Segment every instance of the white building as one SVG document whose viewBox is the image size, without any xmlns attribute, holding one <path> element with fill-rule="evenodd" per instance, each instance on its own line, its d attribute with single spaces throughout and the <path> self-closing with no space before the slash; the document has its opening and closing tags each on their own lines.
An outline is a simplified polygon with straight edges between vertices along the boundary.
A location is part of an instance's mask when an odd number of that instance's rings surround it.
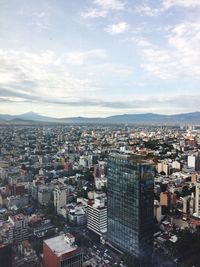
<svg viewBox="0 0 200 267">
<path fill-rule="evenodd" d="M 192 155 L 190 156 L 188 156 L 188 167 L 191 168 L 195 168 L 196 162 L 196 157 Z"/>
<path fill-rule="evenodd" d="M 166 162 L 162 161 L 163 162 L 159 162 L 157 166 L 157 169 L 158 173 L 164 172 L 167 176 L 169 173 L 169 166 Z"/>
<path fill-rule="evenodd" d="M 86 168 L 88 165 L 88 161 L 86 157 L 82 156 L 81 156 L 79 160 L 79 165 L 80 165 Z"/>
<path fill-rule="evenodd" d="M 57 186 L 54 190 L 54 207 L 56 210 L 57 214 L 60 214 L 61 212 L 61 206 L 62 208 L 65 204 L 66 206 L 67 200 L 67 193 L 66 189 L 67 189 L 65 186 L 61 187 Z"/>
<path fill-rule="evenodd" d="M 172 167 L 173 169 L 180 170 L 181 169 L 181 165 L 180 162 L 177 161 L 173 161 L 172 163 Z"/>
<path fill-rule="evenodd" d="M 195 203 L 195 211 L 194 216 L 199 217 L 200 219 L 200 181 L 197 181 L 196 184 L 196 188 Z"/>
<path fill-rule="evenodd" d="M 101 236 L 107 232 L 107 208 L 105 205 L 105 198 L 101 197 L 97 198 L 95 198 L 95 200 L 92 204 L 88 204 L 87 209 L 87 217 L 88 215 L 87 222 L 87 228 L 93 231 L 99 235 Z"/>
<path fill-rule="evenodd" d="M 97 190 L 101 190 L 103 186 L 104 187 L 107 187 L 107 178 L 105 177 L 101 178 L 95 178 L 95 188 L 96 186 Z"/>
</svg>

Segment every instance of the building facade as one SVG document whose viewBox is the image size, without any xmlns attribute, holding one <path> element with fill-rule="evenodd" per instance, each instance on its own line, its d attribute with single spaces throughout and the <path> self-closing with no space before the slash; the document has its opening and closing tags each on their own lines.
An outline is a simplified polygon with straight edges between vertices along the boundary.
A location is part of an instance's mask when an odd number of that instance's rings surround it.
<svg viewBox="0 0 200 267">
<path fill-rule="evenodd" d="M 95 199 L 94 203 L 89 203 L 87 209 L 87 217 L 88 215 L 87 224 L 87 228 L 93 231 L 99 235 L 102 236 L 103 234 L 104 236 L 107 231 L 107 208 L 105 204 L 105 199 L 102 197 L 100 197 Z"/>
<path fill-rule="evenodd" d="M 109 157 L 108 166 L 108 220 L 107 239 L 110 244 L 144 263 L 145 264 L 139 266 L 150 266 L 153 246 L 154 210 L 154 181 L 153 174 L 154 166 L 148 162 L 144 161 L 136 155 L 131 156 L 127 155 L 114 154 Z"/>
<path fill-rule="evenodd" d="M 16 214 L 18 215 L 13 215 L 8 217 L 9 222 L 11 223 L 14 228 L 14 243 L 15 245 L 20 244 L 23 240 L 27 240 L 28 238 L 28 217 L 22 214 Z"/>
<path fill-rule="evenodd" d="M 200 180 L 198 179 L 195 186 L 195 193 L 196 191 L 195 196 L 195 211 L 194 216 L 200 218 Z"/>
<path fill-rule="evenodd" d="M 59 214 L 61 213 L 61 206 L 62 208 L 65 204 L 66 206 L 67 198 L 67 192 L 66 190 L 67 188 L 63 186 L 64 187 L 59 187 L 59 186 L 55 188 L 53 194 L 54 192 L 54 207 L 58 215 Z"/>
</svg>

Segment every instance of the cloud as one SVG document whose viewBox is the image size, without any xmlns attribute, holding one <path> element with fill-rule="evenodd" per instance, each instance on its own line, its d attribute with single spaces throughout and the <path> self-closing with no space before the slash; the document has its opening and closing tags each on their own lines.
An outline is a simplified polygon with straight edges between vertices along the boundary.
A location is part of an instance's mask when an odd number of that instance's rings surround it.
<svg viewBox="0 0 200 267">
<path fill-rule="evenodd" d="M 160 15 L 163 11 L 163 8 L 153 8 L 146 4 L 142 4 L 142 5 L 135 6 L 137 7 L 134 9 L 135 12 L 140 14 L 142 16 L 148 16 L 152 17 Z"/>
<path fill-rule="evenodd" d="M 106 17 L 106 16 L 108 13 L 108 11 L 106 10 L 100 10 L 92 8 L 91 8 L 86 11 L 81 13 L 81 17 L 83 17 L 85 19 L 89 18 L 93 18 Z"/>
<path fill-rule="evenodd" d="M 125 2 L 120 0 L 94 0 L 94 4 L 98 5 L 100 7 L 104 10 L 124 10 L 125 6 Z"/>
<path fill-rule="evenodd" d="M 28 99 L 35 99 L 35 96 L 41 97 L 58 98 L 66 98 L 75 97 L 76 95 L 85 96 L 90 95 L 91 90 L 96 90 L 93 85 L 93 81 L 86 79 L 73 78 L 69 73 L 66 65 L 62 63 L 63 59 L 61 54 L 60 59 L 61 57 L 60 63 L 58 63 L 59 59 L 52 51 L 48 51 L 41 53 L 32 53 L 10 50 L 0 50 L 0 74 L 1 78 L 0 83 L 1 88 L 10 89 L 9 90 L 17 97 Z M 93 51 L 90 55 L 89 51 L 87 55 L 94 56 Z M 1 94 L 5 91 L 1 90 Z M 87 91 L 84 89 L 87 88 Z"/>
<path fill-rule="evenodd" d="M 122 100 L 114 100 L 96 99 L 84 97 L 65 98 L 51 97 L 46 96 L 42 95 L 32 95 L 27 93 L 23 93 L 17 92 L 11 89 L 0 88 L 0 103 L 13 103 L 17 104 L 22 103 L 31 103 L 35 105 L 39 104 L 41 108 L 46 105 L 50 104 L 52 110 L 52 105 L 59 107 L 84 108 L 91 109 L 95 107 L 100 108 L 103 113 L 106 109 L 108 113 L 121 113 L 128 112 L 133 113 L 144 112 L 148 112 L 150 111 L 159 113 L 171 113 L 188 112 L 196 110 L 199 110 L 200 100 L 200 95 L 180 95 L 168 96 L 164 95 L 153 97 L 143 97 L 129 96 L 129 98 L 125 98 Z"/>
<path fill-rule="evenodd" d="M 184 22 L 171 27 L 168 34 L 165 48 L 157 46 L 144 48 L 143 51 L 144 62 L 141 66 L 147 71 L 162 79 L 171 79 L 186 78 L 188 77 L 198 79 L 200 78 L 200 49 L 199 51 L 200 43 L 200 21 L 194 21 L 190 22 Z"/>
<path fill-rule="evenodd" d="M 198 0 L 164 0 L 163 2 L 163 6 L 168 9 L 169 8 L 173 7 L 174 6 L 187 7 L 191 8 L 196 7 L 200 7 L 200 1 Z"/>
<path fill-rule="evenodd" d="M 105 59 L 107 56 L 107 54 L 105 50 L 101 49 L 93 49 L 95 50 L 90 50 L 82 52 L 83 51 L 72 52 L 64 54 L 59 60 L 60 61 L 64 62 L 62 63 L 67 63 L 75 65 L 83 65 L 87 60 L 98 59 Z"/>
<path fill-rule="evenodd" d="M 124 22 L 120 22 L 120 23 L 109 25 L 103 30 L 106 32 L 107 32 L 112 35 L 115 35 L 123 33 L 129 30 L 130 26 L 128 23 Z"/>
</svg>

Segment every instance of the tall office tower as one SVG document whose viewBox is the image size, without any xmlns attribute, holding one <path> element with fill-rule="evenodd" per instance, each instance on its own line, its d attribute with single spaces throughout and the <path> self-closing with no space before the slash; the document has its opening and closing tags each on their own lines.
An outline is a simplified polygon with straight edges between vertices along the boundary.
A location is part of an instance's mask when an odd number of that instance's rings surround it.
<svg viewBox="0 0 200 267">
<path fill-rule="evenodd" d="M 128 254 L 139 261 L 139 266 L 150 266 L 152 256 L 153 242 L 154 214 L 154 195 L 153 191 L 154 187 L 154 181 L 153 174 L 154 166 L 149 162 L 143 160 L 141 156 L 137 155 L 126 155 L 114 154 L 109 156 L 108 167 L 108 206 L 107 215 L 108 219 L 107 238 L 109 243 L 120 250 Z"/>
</svg>

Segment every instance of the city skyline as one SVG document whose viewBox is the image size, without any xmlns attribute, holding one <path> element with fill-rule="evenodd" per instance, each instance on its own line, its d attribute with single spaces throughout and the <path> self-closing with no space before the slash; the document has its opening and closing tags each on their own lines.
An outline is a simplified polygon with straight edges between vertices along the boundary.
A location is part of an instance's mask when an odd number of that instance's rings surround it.
<svg viewBox="0 0 200 267">
<path fill-rule="evenodd" d="M 83 116 L 102 117 L 119 114 L 143 113 L 150 112 L 164 114 L 174 114 L 199 110 L 199 92 L 200 54 L 199 50 L 200 40 L 200 23 L 199 18 L 200 2 L 196 0 L 160 0 L 155 3 L 151 1 L 109 0 L 46 1 L 48 0 L 30 2 L 15 0 L 11 2 L 1 1 L 0 6 L 0 97 L 1 106 L 0 113 L 19 114 L 32 111 L 48 116 L 57 117 Z"/>
</svg>

